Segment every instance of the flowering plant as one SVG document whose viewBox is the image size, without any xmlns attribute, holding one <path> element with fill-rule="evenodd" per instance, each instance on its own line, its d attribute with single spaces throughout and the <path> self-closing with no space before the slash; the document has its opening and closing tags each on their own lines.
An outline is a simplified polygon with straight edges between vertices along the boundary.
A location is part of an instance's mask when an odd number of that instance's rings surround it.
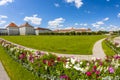
<svg viewBox="0 0 120 80">
<path fill-rule="evenodd" d="M 42 77 L 46 79 L 59 80 L 80 80 L 84 79 L 89 80 L 106 80 L 110 79 L 114 80 L 117 79 L 119 80 L 120 78 L 120 55 L 117 54 L 113 56 L 106 56 L 106 59 L 102 60 L 103 59 L 94 58 L 90 60 L 92 61 L 82 60 L 77 59 L 74 57 L 59 57 L 51 53 L 44 52 L 32 49 L 30 49 L 20 46 L 14 44 L 1 39 L 0 38 L 0 43 L 5 49 L 10 56 L 20 63 L 26 68 L 32 72 L 36 75 Z"/>
</svg>

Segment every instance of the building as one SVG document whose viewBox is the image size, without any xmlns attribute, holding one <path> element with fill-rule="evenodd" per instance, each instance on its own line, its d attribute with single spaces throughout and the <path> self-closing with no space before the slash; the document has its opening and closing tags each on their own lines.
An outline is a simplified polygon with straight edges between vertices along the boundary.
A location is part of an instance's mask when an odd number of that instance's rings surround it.
<svg viewBox="0 0 120 80">
<path fill-rule="evenodd" d="M 32 26 L 27 22 L 24 24 L 23 24 L 19 27 L 20 35 L 34 35 L 35 33 L 34 27 Z"/>
<path fill-rule="evenodd" d="M 8 33 L 7 29 L 4 29 L 0 28 L 0 35 L 8 35 Z"/>
<path fill-rule="evenodd" d="M 13 23 L 10 23 L 6 28 L 9 36 L 10 35 L 19 35 L 19 28 L 16 24 L 12 22 Z"/>
<path fill-rule="evenodd" d="M 46 33 L 51 31 L 51 30 L 44 28 L 36 28 L 35 30 L 34 26 L 30 25 L 27 21 L 26 23 L 19 26 L 18 27 L 15 23 L 11 22 L 5 29 L 0 29 L 0 35 L 36 35 L 34 34 L 39 35 L 39 33 Z"/>
<path fill-rule="evenodd" d="M 60 33 L 73 32 L 91 32 L 91 29 L 87 28 L 89 29 L 83 28 L 77 28 L 79 29 L 75 28 L 71 27 L 73 28 L 66 29 L 54 30 L 54 32 Z"/>
<path fill-rule="evenodd" d="M 35 29 L 35 34 L 38 35 L 40 34 L 38 33 L 48 33 L 52 31 L 50 29 L 42 28 L 39 27 Z"/>
</svg>

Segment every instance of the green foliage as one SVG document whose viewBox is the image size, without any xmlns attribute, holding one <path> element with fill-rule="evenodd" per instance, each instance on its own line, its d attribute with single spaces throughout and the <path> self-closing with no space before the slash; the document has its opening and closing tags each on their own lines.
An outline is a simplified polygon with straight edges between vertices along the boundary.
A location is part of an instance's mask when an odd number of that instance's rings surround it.
<svg viewBox="0 0 120 80">
<path fill-rule="evenodd" d="M 102 46 L 106 55 L 108 56 L 112 56 L 115 55 L 115 52 L 106 44 L 105 39 L 102 43 Z"/>
<path fill-rule="evenodd" d="M 92 54 L 92 49 L 95 42 L 100 39 L 106 37 L 104 36 L 98 35 L 94 36 L 93 35 L 89 36 L 7 36 L 1 37 L 6 39 L 8 40 L 16 43 L 21 45 L 33 48 L 45 51 L 60 53 L 71 54 L 81 54 L 85 55 Z"/>
</svg>

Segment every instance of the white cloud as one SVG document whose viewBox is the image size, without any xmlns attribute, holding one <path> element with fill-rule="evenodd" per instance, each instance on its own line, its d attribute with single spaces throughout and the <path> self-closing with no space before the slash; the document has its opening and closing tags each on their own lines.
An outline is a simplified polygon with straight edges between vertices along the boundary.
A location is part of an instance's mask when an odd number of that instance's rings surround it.
<svg viewBox="0 0 120 80">
<path fill-rule="evenodd" d="M 118 13 L 117 17 L 120 18 L 120 13 Z"/>
<path fill-rule="evenodd" d="M 100 28 L 100 26 L 104 24 L 106 20 L 107 22 L 109 19 L 107 16 L 106 18 L 102 19 L 104 20 L 98 21 L 97 22 L 92 24 L 92 26 L 96 28 Z"/>
<path fill-rule="evenodd" d="M 88 24 L 86 23 L 82 24 L 81 22 L 80 26 L 88 26 Z"/>
<path fill-rule="evenodd" d="M 8 3 L 11 3 L 15 0 L 0 0 L 0 6 L 4 5 Z"/>
<path fill-rule="evenodd" d="M 105 24 L 104 23 L 103 21 L 99 21 L 97 22 L 96 23 L 96 24 L 101 25 Z"/>
<path fill-rule="evenodd" d="M 48 27 L 50 28 L 54 28 L 52 29 L 58 28 L 63 26 L 62 23 L 64 23 L 65 19 L 64 19 L 60 17 L 61 18 L 57 18 L 51 21 L 48 21 Z"/>
<path fill-rule="evenodd" d="M 106 0 L 108 2 L 111 0 Z"/>
<path fill-rule="evenodd" d="M 57 3 L 55 3 L 54 5 L 55 7 L 59 7 L 61 6 Z"/>
<path fill-rule="evenodd" d="M 110 19 L 107 17 L 103 19 L 105 20 L 103 21 L 108 21 Z"/>
<path fill-rule="evenodd" d="M 76 26 L 80 24 L 76 23 L 73 25 L 77 25 Z"/>
<path fill-rule="evenodd" d="M 119 26 L 114 25 L 110 25 L 108 28 L 109 31 L 115 31 L 119 30 Z"/>
<path fill-rule="evenodd" d="M 37 17 L 36 13 L 35 15 L 34 15 L 31 17 L 26 16 L 24 19 L 24 21 L 30 21 L 32 24 L 39 25 L 41 24 L 42 18 Z"/>
<path fill-rule="evenodd" d="M 7 22 L 3 20 L 0 20 L 0 25 L 3 24 L 5 24 Z"/>
<path fill-rule="evenodd" d="M 7 18 L 8 18 L 8 17 L 4 15 L 0 15 L 0 19 Z"/>
<path fill-rule="evenodd" d="M 74 3 L 77 8 L 80 8 L 83 4 L 82 0 L 64 0 L 68 3 Z"/>
<path fill-rule="evenodd" d="M 2 19 L 4 19 L 8 18 L 8 17 L 4 15 L 0 15 L 0 25 L 7 23 L 6 22 L 6 21 Z"/>
</svg>

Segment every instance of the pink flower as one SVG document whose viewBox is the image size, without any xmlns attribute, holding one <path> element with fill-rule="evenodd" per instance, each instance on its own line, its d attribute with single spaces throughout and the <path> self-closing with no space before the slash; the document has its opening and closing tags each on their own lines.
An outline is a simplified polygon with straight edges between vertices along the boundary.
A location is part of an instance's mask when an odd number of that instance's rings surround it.
<svg viewBox="0 0 120 80">
<path fill-rule="evenodd" d="M 95 72 L 97 76 L 98 75 L 100 74 L 100 71 L 97 71 Z"/>
<path fill-rule="evenodd" d="M 86 72 L 87 77 L 88 76 L 91 76 L 93 74 L 90 72 Z"/>
<path fill-rule="evenodd" d="M 34 62 L 34 58 L 32 54 L 30 54 L 29 61 L 33 63 Z"/>
<path fill-rule="evenodd" d="M 21 55 L 20 53 L 19 59 L 21 59 L 21 60 L 25 58 L 26 56 L 25 52 L 24 54 L 23 52 Z"/>
<path fill-rule="evenodd" d="M 47 62 L 47 60 L 43 60 L 43 63 L 46 64 Z"/>
<path fill-rule="evenodd" d="M 60 79 L 69 80 L 71 79 L 66 75 L 62 75 L 61 74 Z"/>
<path fill-rule="evenodd" d="M 108 69 L 109 73 L 114 73 L 114 71 L 113 67 L 109 67 Z"/>
</svg>

